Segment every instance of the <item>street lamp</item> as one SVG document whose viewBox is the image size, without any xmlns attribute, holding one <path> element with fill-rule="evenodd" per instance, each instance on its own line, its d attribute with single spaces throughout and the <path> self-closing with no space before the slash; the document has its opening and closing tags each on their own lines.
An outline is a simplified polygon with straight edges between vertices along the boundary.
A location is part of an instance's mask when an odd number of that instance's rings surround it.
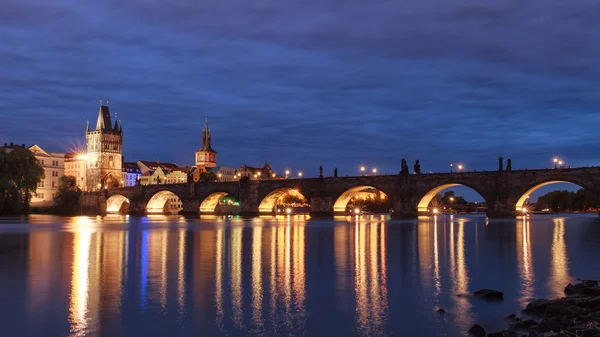
<svg viewBox="0 0 600 337">
<path fill-rule="evenodd" d="M 377 172 L 377 169 L 375 168 L 372 169 L 373 174 L 374 176 Z"/>
<path fill-rule="evenodd" d="M 285 172 L 285 177 L 287 180 L 290 173 L 289 169 L 288 171 L 287 169 Z"/>
<path fill-rule="evenodd" d="M 218 176 L 219 179 L 217 180 L 221 181 L 222 174 L 220 172 L 218 175 Z"/>
<path fill-rule="evenodd" d="M 298 172 L 298 175 L 301 179 L 302 175 L 302 172 Z"/>
<path fill-rule="evenodd" d="M 274 173 L 272 173 L 272 178 L 275 178 L 276 176 L 276 174 Z"/>
<path fill-rule="evenodd" d="M 459 164 L 457 167 L 457 168 L 459 172 L 465 167 L 461 164 Z"/>
<path fill-rule="evenodd" d="M 559 167 L 562 167 L 563 166 L 563 162 L 564 161 L 560 160 L 558 162 Z"/>
<path fill-rule="evenodd" d="M 362 166 L 360 167 L 361 175 L 365 174 L 364 173 L 366 168 L 364 167 L 366 166 Z"/>
<path fill-rule="evenodd" d="M 450 173 L 453 173 L 453 165 L 451 162 L 450 167 Z"/>
</svg>

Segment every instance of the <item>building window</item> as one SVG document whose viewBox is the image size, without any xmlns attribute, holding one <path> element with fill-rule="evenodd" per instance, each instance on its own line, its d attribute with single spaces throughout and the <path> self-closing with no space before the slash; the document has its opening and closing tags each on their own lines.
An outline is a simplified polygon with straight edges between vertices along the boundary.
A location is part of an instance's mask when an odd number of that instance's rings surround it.
<svg viewBox="0 0 600 337">
<path fill-rule="evenodd" d="M 44 181 L 42 180 L 38 183 L 38 187 L 44 187 Z"/>
<path fill-rule="evenodd" d="M 56 187 L 55 186 L 55 181 L 52 181 L 52 188 Z"/>
<path fill-rule="evenodd" d="M 37 196 L 36 197 L 39 199 L 44 199 L 44 195 L 43 193 L 39 193 L 35 195 Z"/>
<path fill-rule="evenodd" d="M 41 165 L 44 165 L 44 160 L 42 159 L 41 161 L 40 159 Z"/>
</svg>

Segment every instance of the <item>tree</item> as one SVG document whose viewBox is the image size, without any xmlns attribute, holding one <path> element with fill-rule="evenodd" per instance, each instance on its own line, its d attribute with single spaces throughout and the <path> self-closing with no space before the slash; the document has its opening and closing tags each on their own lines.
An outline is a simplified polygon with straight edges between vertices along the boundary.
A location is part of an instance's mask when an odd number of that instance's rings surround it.
<svg viewBox="0 0 600 337">
<path fill-rule="evenodd" d="M 199 181 L 204 182 L 213 182 L 218 180 L 216 174 L 212 172 L 201 172 L 199 176 Z"/>
<path fill-rule="evenodd" d="M 71 176 L 61 176 L 58 181 L 58 191 L 54 198 L 54 209 L 57 214 L 66 215 L 72 215 L 77 213 L 81 206 L 82 193 L 81 189 L 77 185 L 76 178 Z"/>
<path fill-rule="evenodd" d="M 44 176 L 44 170 L 32 152 L 27 149 L 21 148 L 17 148 L 8 153 L 4 151 L 0 152 L 0 213 L 15 213 L 29 210 L 29 204 L 32 194 L 35 193 L 38 184 Z"/>
</svg>

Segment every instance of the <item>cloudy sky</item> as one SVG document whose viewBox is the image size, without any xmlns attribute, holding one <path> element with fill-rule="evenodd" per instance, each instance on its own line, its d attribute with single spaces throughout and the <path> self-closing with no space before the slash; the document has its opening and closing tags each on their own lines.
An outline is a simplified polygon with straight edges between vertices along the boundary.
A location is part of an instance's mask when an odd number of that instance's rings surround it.
<svg viewBox="0 0 600 337">
<path fill-rule="evenodd" d="M 95 124 L 100 96 L 110 99 L 110 108 L 123 122 L 125 160 L 157 160 L 192 165 L 195 151 L 200 145 L 204 116 L 208 116 L 220 164 L 231 166 L 271 164 L 278 172 L 286 168 L 317 176 L 319 164 L 328 172 L 338 167 L 341 175 L 355 174 L 362 163 L 386 173 L 397 173 L 403 157 L 411 164 L 419 158 L 424 171 L 447 171 L 450 163 L 464 162 L 470 170 L 496 169 L 498 156 L 512 159 L 514 168 L 548 167 L 553 154 L 562 156 L 570 166 L 600 165 L 600 2 L 596 0 L 425 0 L 415 1 L 301 0 L 219 0 L 124 0 L 3 0 L 0 12 L 0 99 L 3 103 L 0 142 L 35 143 L 51 151 L 64 151 L 83 143 L 86 119 Z"/>
</svg>

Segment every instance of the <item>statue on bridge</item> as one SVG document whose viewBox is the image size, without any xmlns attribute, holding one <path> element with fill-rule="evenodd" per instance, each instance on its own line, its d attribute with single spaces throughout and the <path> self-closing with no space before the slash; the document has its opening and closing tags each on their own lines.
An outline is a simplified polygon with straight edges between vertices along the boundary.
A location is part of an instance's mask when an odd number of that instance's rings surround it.
<svg viewBox="0 0 600 337">
<path fill-rule="evenodd" d="M 511 159 L 509 158 L 508 157 L 507 162 L 506 171 L 508 172 L 512 171 Z"/>
<path fill-rule="evenodd" d="M 406 160 L 403 158 L 401 162 L 401 167 L 400 174 L 403 175 L 408 175 L 409 173 L 409 171 Z"/>
<path fill-rule="evenodd" d="M 319 175 L 319 178 L 322 179 L 323 177 L 323 167 L 322 164 L 319 168 L 319 173 L 320 171 Z"/>
<path fill-rule="evenodd" d="M 499 157 L 499 172 L 502 172 L 503 170 L 503 157 Z"/>
<path fill-rule="evenodd" d="M 334 170 L 334 177 L 338 177 L 338 170 L 336 167 Z"/>
<path fill-rule="evenodd" d="M 421 172 L 420 163 L 419 159 L 418 161 L 417 159 L 414 165 L 414 173 L 416 174 L 420 174 Z"/>
</svg>

